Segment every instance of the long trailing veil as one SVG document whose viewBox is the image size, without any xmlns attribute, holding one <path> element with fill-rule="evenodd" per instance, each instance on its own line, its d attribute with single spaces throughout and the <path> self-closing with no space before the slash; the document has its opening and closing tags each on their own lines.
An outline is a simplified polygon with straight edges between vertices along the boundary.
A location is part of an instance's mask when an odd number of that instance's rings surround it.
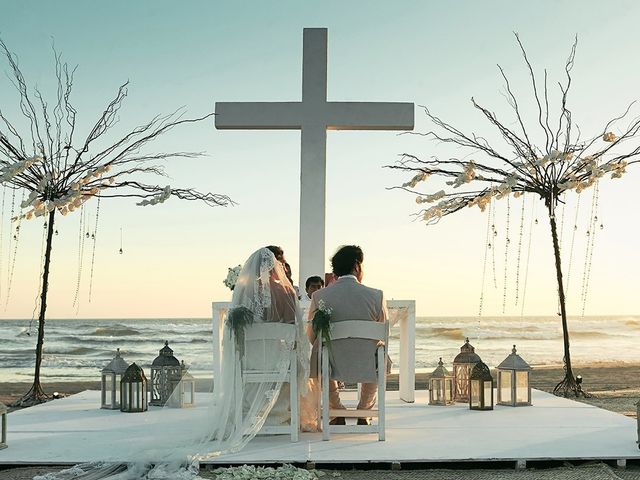
<svg viewBox="0 0 640 480">
<path fill-rule="evenodd" d="M 215 379 L 206 404 L 172 413 L 179 416 L 179 421 L 171 423 L 170 427 L 160 420 L 133 427 L 123 426 L 121 441 L 115 443 L 106 441 L 100 458 L 57 473 L 36 477 L 35 480 L 100 480 L 104 479 L 117 480 L 189 480 L 197 477 L 198 462 L 240 450 L 261 430 L 278 399 L 289 365 L 291 349 L 296 347 L 298 362 L 298 384 L 301 395 L 306 393 L 309 368 L 309 346 L 295 292 L 285 274 L 284 267 L 267 248 L 262 248 L 251 255 L 244 264 L 233 292 L 232 300 L 223 329 L 221 378 Z M 296 324 L 295 334 L 277 341 L 256 341 L 242 353 L 237 347 L 242 343 L 243 323 L 282 322 Z M 242 388 L 242 398 L 238 398 L 237 382 L 241 386 L 240 365 L 255 362 L 267 367 L 276 374 L 270 380 Z"/>
</svg>

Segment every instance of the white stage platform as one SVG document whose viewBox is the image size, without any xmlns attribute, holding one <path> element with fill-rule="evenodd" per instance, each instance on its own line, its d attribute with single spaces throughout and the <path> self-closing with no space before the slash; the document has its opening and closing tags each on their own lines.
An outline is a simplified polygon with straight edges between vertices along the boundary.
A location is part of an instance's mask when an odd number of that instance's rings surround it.
<svg viewBox="0 0 640 480">
<path fill-rule="evenodd" d="M 242 452 L 213 459 L 210 464 L 265 464 L 286 463 L 347 464 L 399 462 L 403 463 L 521 461 L 564 460 L 616 460 L 622 465 L 628 460 L 640 459 L 640 451 L 636 443 L 636 420 L 581 403 L 563 399 L 538 391 L 533 392 L 534 407 L 496 407 L 494 411 L 483 412 L 471 411 L 463 404 L 447 407 L 427 407 L 427 391 L 417 391 L 415 404 L 407 404 L 399 400 L 397 392 L 387 392 L 387 440 L 379 443 L 375 434 L 333 434 L 331 441 L 323 442 L 320 434 L 302 433 L 298 443 L 291 443 L 286 435 L 256 437 Z M 105 460 L 104 451 L 117 455 L 118 448 L 136 448 L 126 441 L 128 430 L 143 431 L 146 423 L 162 420 L 168 437 L 191 410 L 153 408 L 144 414 L 127 414 L 99 409 L 99 391 L 86 391 L 73 396 L 8 414 L 8 448 L 0 451 L 0 464 L 9 465 L 30 464 L 72 464 L 95 460 Z M 201 406 L 206 394 L 198 394 Z"/>
</svg>

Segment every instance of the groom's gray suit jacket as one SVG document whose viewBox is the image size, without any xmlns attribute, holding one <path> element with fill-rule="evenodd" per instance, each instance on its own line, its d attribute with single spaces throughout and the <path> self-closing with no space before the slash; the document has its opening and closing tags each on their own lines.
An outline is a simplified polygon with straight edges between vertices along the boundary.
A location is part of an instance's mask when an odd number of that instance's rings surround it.
<svg viewBox="0 0 640 480">
<path fill-rule="evenodd" d="M 318 303 L 322 300 L 332 309 L 331 322 L 337 322 L 348 320 L 367 320 L 379 322 L 386 321 L 387 315 L 382 291 L 362 285 L 354 276 L 342 276 L 334 283 L 327 287 L 314 292 L 309 311 L 309 320 L 313 319 Z M 364 382 L 369 383 L 376 382 L 375 358 L 377 347 L 375 341 L 365 342 L 349 339 L 344 339 L 331 342 L 332 364 L 332 379 L 353 382 Z M 317 377 L 317 351 L 319 342 L 317 338 L 312 350 L 310 365 L 312 377 Z"/>
</svg>

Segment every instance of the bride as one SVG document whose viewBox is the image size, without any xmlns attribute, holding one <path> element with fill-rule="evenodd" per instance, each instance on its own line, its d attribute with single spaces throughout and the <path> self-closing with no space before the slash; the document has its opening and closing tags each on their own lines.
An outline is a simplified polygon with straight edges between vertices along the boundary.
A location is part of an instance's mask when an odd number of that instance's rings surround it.
<svg viewBox="0 0 640 480">
<path fill-rule="evenodd" d="M 104 479 L 119 480 L 160 479 L 185 480 L 197 478 L 198 462 L 241 450 L 260 430 L 265 423 L 276 424 L 289 421 L 289 393 L 283 387 L 289 364 L 291 350 L 295 348 L 298 364 L 298 388 L 301 396 L 306 396 L 301 403 L 301 423 L 304 430 L 315 430 L 315 400 L 309 398 L 308 391 L 309 366 L 309 345 L 295 291 L 287 277 L 283 265 L 268 248 L 261 248 L 250 256 L 243 266 L 234 289 L 231 304 L 225 320 L 222 341 L 221 379 L 214 379 L 214 387 L 207 406 L 180 411 L 180 422 L 171 424 L 170 429 L 162 422 L 145 423 L 144 427 L 126 429 L 118 445 L 107 444 L 103 458 L 53 474 L 36 477 L 36 480 L 99 480 Z M 290 337 L 275 341 L 252 341 L 250 348 L 244 348 L 244 332 L 250 325 L 264 322 L 279 322 L 296 324 Z M 276 372 L 269 380 L 246 387 L 242 382 L 240 367 L 244 365 L 261 364 Z"/>
</svg>

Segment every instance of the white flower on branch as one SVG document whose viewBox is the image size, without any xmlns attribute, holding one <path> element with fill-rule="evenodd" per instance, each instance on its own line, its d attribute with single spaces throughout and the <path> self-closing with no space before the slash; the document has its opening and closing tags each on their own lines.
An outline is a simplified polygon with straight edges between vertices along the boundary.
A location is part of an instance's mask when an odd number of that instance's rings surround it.
<svg viewBox="0 0 640 480">
<path fill-rule="evenodd" d="M 615 134 L 611 132 L 607 132 L 602 136 L 603 141 L 611 143 L 616 141 L 617 138 Z"/>
<path fill-rule="evenodd" d="M 422 172 L 422 173 L 415 175 L 410 181 L 403 184 L 403 187 L 415 188 L 417 184 L 421 182 L 426 180 L 429 176 L 429 174 L 425 172 Z"/>
<path fill-rule="evenodd" d="M 136 204 L 139 206 L 155 205 L 159 203 L 164 203 L 171 195 L 171 189 L 168 184 L 159 195 L 155 196 L 149 200 L 145 199 Z"/>
<path fill-rule="evenodd" d="M 445 192 L 444 190 L 440 190 L 434 194 L 423 196 L 425 197 L 420 197 L 420 196 L 416 198 L 416 203 L 420 204 L 423 203 L 431 203 L 435 201 L 439 200 L 445 196 Z"/>
</svg>

